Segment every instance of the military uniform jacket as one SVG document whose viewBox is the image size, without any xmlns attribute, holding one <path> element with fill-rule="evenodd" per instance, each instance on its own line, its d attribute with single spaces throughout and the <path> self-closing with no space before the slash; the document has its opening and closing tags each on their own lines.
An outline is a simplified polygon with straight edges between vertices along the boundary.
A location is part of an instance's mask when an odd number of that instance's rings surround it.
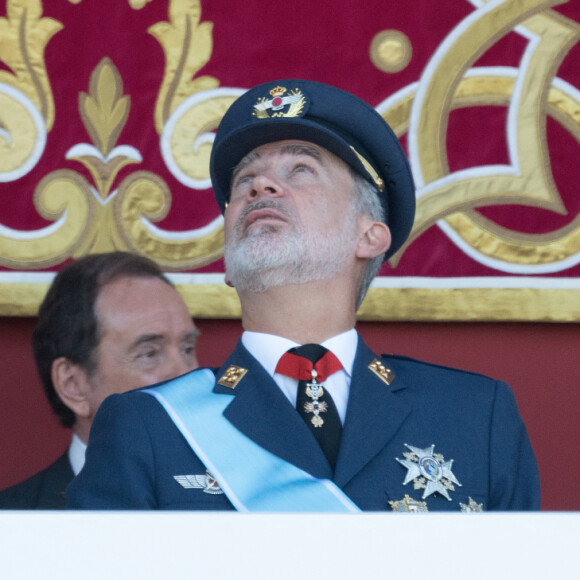
<svg viewBox="0 0 580 580">
<path fill-rule="evenodd" d="M 216 384 L 212 393 L 235 395 L 223 415 L 240 431 L 267 450 L 316 477 L 331 479 L 361 510 L 399 510 L 458 511 L 462 509 L 489 510 L 539 510 L 539 478 L 535 457 L 511 389 L 504 383 L 480 375 L 395 356 L 377 357 L 360 338 L 353 368 L 349 399 L 338 460 L 334 474 L 311 432 L 266 371 L 240 342 L 216 375 L 218 379 L 232 364 L 248 370 L 234 389 Z M 92 427 L 84 468 L 67 490 L 67 504 L 72 509 L 230 510 L 234 508 L 155 398 L 138 390 L 109 397 L 100 408 Z M 433 489 L 418 467 L 420 458 L 413 450 L 424 450 L 428 458 L 423 467 L 441 469 L 447 474 Z M 395 374 L 390 385 L 369 367 L 377 358 Z"/>
</svg>

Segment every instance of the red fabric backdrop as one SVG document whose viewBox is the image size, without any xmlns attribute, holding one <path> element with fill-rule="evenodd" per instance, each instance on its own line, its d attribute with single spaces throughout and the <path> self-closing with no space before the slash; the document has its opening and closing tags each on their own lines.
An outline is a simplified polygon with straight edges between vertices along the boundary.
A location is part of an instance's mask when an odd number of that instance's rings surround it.
<svg viewBox="0 0 580 580">
<path fill-rule="evenodd" d="M 468 183 L 485 174 L 482 168 L 500 174 L 496 167 L 522 164 L 537 152 L 546 171 L 547 187 L 558 200 L 541 200 L 530 190 L 539 177 L 534 174 L 516 191 L 501 191 L 492 179 L 485 187 L 486 200 L 471 203 L 477 217 L 490 219 L 496 236 L 509 235 L 516 245 L 523 236 L 542 235 L 561 238 L 565 228 L 576 229 L 580 198 L 577 194 L 580 127 L 577 116 L 580 80 L 578 39 L 580 3 L 563 0 L 494 1 L 462 0 L 394 2 L 366 1 L 268 3 L 260 0 L 236 3 L 226 0 L 75 0 L 52 2 L 6 0 L 0 7 L 0 16 L 9 17 L 0 33 L 0 81 L 31 98 L 46 123 L 46 146 L 26 174 L 15 160 L 0 166 L 1 225 L 14 230 L 37 230 L 52 224 L 33 203 L 33 192 L 42 179 L 64 169 L 82 177 L 103 206 L 110 205 L 124 179 L 143 169 L 166 183 L 171 197 L 171 209 L 156 225 L 169 231 L 190 231 L 205 226 L 219 214 L 210 189 L 184 183 L 170 166 L 172 153 L 161 151 L 160 136 L 178 105 L 204 90 L 246 89 L 258 83 L 283 78 L 305 78 L 330 83 L 355 93 L 386 114 L 403 102 L 402 91 L 411 92 L 419 102 L 422 86 L 429 95 L 431 104 L 398 115 L 400 138 L 407 148 L 408 128 L 416 141 L 425 141 L 427 150 L 444 147 L 443 158 L 427 161 L 418 153 L 412 155 L 420 198 L 431 179 L 442 190 L 434 168 L 441 160 L 443 177 L 469 169 Z M 551 244 L 529 265 L 522 249 L 523 270 L 495 256 L 496 263 L 465 252 L 436 226 L 431 226 L 411 244 L 395 267 L 384 267 L 383 276 L 457 277 L 537 275 L 548 279 L 577 278 L 580 271 L 580 233 L 558 255 Z M 104 117 L 93 117 L 79 106 L 84 93 L 95 96 L 92 76 L 105 59 L 117 73 L 118 100 L 125 96 L 126 119 L 107 118 L 121 133 L 99 148 L 95 134 L 106 132 Z M 131 146 L 141 160 L 113 171 L 110 184 L 98 186 L 94 175 L 96 160 L 71 154 L 72 148 L 84 143 L 104 158 L 116 146 Z M 66 259 L 106 243 L 101 238 L 56 249 L 47 266 L 56 269 Z M 5 270 L 46 270 L 47 261 L 35 260 L 35 249 L 10 261 L 0 255 Z M 529 93 L 513 111 L 507 106 L 517 100 L 517 87 L 502 90 L 496 86 L 517 72 Z M 442 101 L 443 133 L 435 134 L 419 120 Z M 555 109 L 547 94 L 556 81 L 564 85 L 571 110 Z M 392 31 L 407 40 L 388 53 L 388 43 L 373 52 L 373 43 Z M 534 74 L 525 67 L 537 54 L 527 53 L 539 38 L 544 56 L 534 66 L 547 68 Z M 86 233 L 123 225 L 87 216 Z M 460 79 L 479 70 L 481 83 L 454 94 Z M 449 79 L 442 64 L 429 85 L 429 70 L 444 59 L 458 70 Z M 9 230 L 4 244 L 5 252 L 22 244 L 22 234 Z M 112 237 L 112 245 L 134 244 L 133 248 L 145 252 L 151 249 L 143 242 Z M 6 140 L 17 143 L 17 130 L 0 117 Z M 221 260 L 211 259 L 197 272 L 222 272 Z M 540 141 L 532 150 L 521 127 L 529 127 Z M 450 92 L 442 99 L 428 91 L 433 87 Z M 557 41 L 567 29 L 571 37 L 561 48 Z M 551 37 L 537 31 L 540 25 L 557 32 Z M 380 71 L 381 60 L 393 66 L 393 72 Z M 443 212 L 447 215 L 459 208 L 457 199 Z M 510 129 L 507 116 L 521 114 Z M 463 63 L 462 47 L 474 54 Z M 159 254 L 172 264 L 168 249 Z M 188 270 L 187 264 L 174 265 L 175 269 Z M 529 238 L 540 245 L 550 240 Z"/>
</svg>

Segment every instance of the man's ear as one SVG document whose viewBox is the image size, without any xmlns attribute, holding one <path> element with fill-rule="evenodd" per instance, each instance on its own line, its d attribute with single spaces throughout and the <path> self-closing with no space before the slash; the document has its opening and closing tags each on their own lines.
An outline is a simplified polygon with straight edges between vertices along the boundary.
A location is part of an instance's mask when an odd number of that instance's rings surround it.
<svg viewBox="0 0 580 580">
<path fill-rule="evenodd" d="M 53 361 L 51 372 L 51 376 L 54 387 L 58 395 L 64 404 L 71 409 L 76 416 L 85 418 L 90 416 L 91 410 L 88 396 L 90 391 L 90 384 L 85 370 L 77 364 L 73 363 L 65 357 L 59 357 Z"/>
<path fill-rule="evenodd" d="M 363 217 L 358 219 L 361 226 L 361 232 L 357 246 L 357 251 L 356 256 L 359 258 L 373 258 L 387 251 L 391 244 L 391 231 L 385 223 L 371 220 L 367 217 Z"/>
</svg>

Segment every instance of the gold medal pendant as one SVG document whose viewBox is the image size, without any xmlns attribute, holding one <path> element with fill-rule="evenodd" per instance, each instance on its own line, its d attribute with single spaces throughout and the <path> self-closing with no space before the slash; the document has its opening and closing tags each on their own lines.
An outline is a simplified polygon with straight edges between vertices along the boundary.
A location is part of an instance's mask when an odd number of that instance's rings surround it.
<svg viewBox="0 0 580 580">
<path fill-rule="evenodd" d="M 319 398 L 323 396 L 324 393 L 323 386 L 316 381 L 317 372 L 313 368 L 312 373 L 312 381 L 307 384 L 306 391 L 306 395 L 314 400 L 304 403 L 304 409 L 306 413 L 313 413 L 311 420 L 312 425 L 316 428 L 320 428 L 324 423 L 324 421 L 320 415 L 320 413 L 326 412 L 328 408 L 328 404 L 323 401 L 319 401 Z"/>
<path fill-rule="evenodd" d="M 314 426 L 315 427 L 320 427 L 324 424 L 324 420 L 318 415 L 314 415 L 311 420 L 311 422 Z"/>
<path fill-rule="evenodd" d="M 307 396 L 311 398 L 315 401 L 324 395 L 323 385 L 318 383 L 317 384 L 315 380 L 311 383 L 307 383 L 306 392 Z"/>
</svg>

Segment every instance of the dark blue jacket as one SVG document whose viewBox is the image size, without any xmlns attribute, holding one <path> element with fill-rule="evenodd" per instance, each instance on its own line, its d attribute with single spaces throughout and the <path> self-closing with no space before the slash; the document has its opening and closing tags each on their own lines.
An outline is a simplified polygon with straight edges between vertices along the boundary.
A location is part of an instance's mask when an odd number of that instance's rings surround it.
<svg viewBox="0 0 580 580">
<path fill-rule="evenodd" d="M 0 509 L 21 510 L 64 510 L 66 506 L 65 497 L 66 488 L 73 478 L 74 474 L 67 453 L 66 453 L 45 469 L 22 482 L 0 492 Z"/>
<path fill-rule="evenodd" d="M 235 395 L 224 414 L 233 425 L 261 446 L 318 478 L 329 478 L 363 510 L 390 510 L 408 496 L 430 510 L 460 511 L 461 506 L 475 505 L 485 510 L 539 510 L 540 495 L 537 463 L 512 392 L 506 384 L 478 374 L 442 367 L 403 357 L 385 355 L 378 357 L 359 338 L 339 456 L 334 474 L 310 431 L 269 375 L 240 342 L 216 376 L 220 377 L 232 363 L 249 370 L 234 390 L 216 384 L 213 393 Z M 91 431 L 85 467 L 68 489 L 67 500 L 70 509 L 232 510 L 233 506 L 206 474 L 205 467 L 191 449 L 158 402 L 148 394 L 133 391 L 109 397 L 99 410 Z M 440 491 L 423 498 L 426 479 L 416 476 L 404 486 L 409 469 L 397 460 L 416 462 L 417 458 L 405 444 L 422 449 L 431 449 L 438 464 L 448 466 L 461 487 L 448 479 L 443 482 L 451 502 Z M 389 386 L 368 368 L 376 357 L 395 374 Z"/>
</svg>

